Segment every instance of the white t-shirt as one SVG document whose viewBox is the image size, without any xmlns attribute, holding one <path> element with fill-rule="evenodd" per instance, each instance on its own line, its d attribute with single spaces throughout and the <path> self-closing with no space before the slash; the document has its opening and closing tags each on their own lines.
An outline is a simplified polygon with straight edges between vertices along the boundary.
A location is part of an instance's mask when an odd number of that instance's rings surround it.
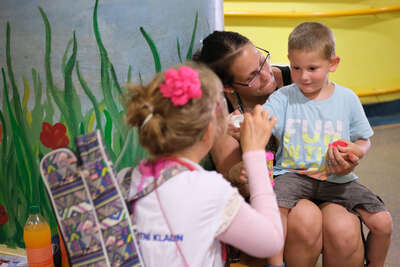
<svg viewBox="0 0 400 267">
<path fill-rule="evenodd" d="M 190 267 L 223 266 L 221 244 L 215 237 L 226 230 L 237 213 L 243 200 L 237 191 L 219 174 L 213 171 L 206 171 L 200 165 L 185 159 L 181 159 L 190 163 L 196 169 L 193 171 L 183 171 L 165 182 L 157 189 L 163 209 L 180 248 L 186 260 Z M 159 267 L 166 266 L 183 266 L 183 261 L 177 249 L 162 213 L 154 191 L 136 202 L 133 217 L 133 221 L 138 229 L 140 246 L 145 263 L 147 267 L 155 266 Z M 137 192 L 141 175 L 137 167 L 132 173 L 132 181 L 128 199 L 132 198 Z M 144 187 L 153 181 L 152 176 L 145 179 Z M 126 171 L 122 170 L 119 175 L 120 178 Z"/>
</svg>

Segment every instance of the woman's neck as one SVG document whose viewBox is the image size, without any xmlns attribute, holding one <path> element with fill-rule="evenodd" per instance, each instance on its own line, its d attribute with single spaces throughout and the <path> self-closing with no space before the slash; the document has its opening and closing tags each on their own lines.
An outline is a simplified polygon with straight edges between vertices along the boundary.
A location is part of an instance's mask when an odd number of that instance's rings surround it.
<svg viewBox="0 0 400 267">
<path fill-rule="evenodd" d="M 233 91 L 231 93 L 227 93 L 225 94 L 228 100 L 232 105 L 234 109 L 238 109 L 240 111 L 247 112 L 252 111 L 255 105 L 259 104 L 261 105 L 265 103 L 268 98 L 269 95 L 264 96 L 260 96 L 248 97 L 244 98 L 243 96 L 239 96 L 239 94 Z"/>
<path fill-rule="evenodd" d="M 263 105 L 266 101 L 268 98 L 268 96 L 255 96 L 251 97 L 245 97 L 247 98 L 240 97 L 241 103 L 242 103 L 242 107 L 244 112 L 248 112 L 252 111 L 254 107 L 258 104 Z"/>
</svg>

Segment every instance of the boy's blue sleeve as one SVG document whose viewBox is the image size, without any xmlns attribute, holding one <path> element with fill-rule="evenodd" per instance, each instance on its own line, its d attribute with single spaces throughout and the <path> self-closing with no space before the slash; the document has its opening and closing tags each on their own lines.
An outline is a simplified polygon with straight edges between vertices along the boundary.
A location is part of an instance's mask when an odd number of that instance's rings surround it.
<svg viewBox="0 0 400 267">
<path fill-rule="evenodd" d="M 353 100 L 351 104 L 352 109 L 351 110 L 350 133 L 350 140 L 353 142 L 360 138 L 365 139 L 369 138 L 373 135 L 373 131 L 365 114 L 364 110 L 360 101 L 357 95 L 354 94 Z"/>
</svg>

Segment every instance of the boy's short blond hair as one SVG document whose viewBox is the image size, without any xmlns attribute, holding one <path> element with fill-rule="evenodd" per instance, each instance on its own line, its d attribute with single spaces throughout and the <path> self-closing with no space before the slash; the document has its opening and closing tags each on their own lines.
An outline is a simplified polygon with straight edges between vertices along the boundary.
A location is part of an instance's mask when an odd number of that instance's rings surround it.
<svg viewBox="0 0 400 267">
<path fill-rule="evenodd" d="M 301 50 L 309 52 L 319 50 L 325 59 L 331 59 L 331 57 L 335 56 L 335 38 L 333 32 L 326 26 L 321 23 L 315 22 L 305 22 L 300 24 L 291 32 L 289 36 L 288 47 L 288 51 L 295 50 Z"/>
</svg>

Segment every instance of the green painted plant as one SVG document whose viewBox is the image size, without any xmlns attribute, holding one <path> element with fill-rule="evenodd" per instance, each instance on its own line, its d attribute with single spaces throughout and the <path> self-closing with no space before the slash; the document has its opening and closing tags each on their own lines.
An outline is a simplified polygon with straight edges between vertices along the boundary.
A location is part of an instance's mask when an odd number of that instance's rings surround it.
<svg viewBox="0 0 400 267">
<path fill-rule="evenodd" d="M 54 214 L 39 172 L 39 163 L 42 157 L 53 149 L 64 146 L 74 149 L 74 138 L 78 135 L 90 132 L 96 129 L 100 130 L 105 142 L 107 151 L 117 170 L 127 166 L 136 165 L 139 160 L 146 156 L 146 152 L 139 146 L 137 129 L 133 129 L 124 124 L 125 111 L 121 100 L 126 90 L 118 81 L 114 66 L 110 60 L 102 41 L 97 19 L 98 5 L 98 0 L 96 0 L 93 15 L 93 27 L 100 58 L 100 79 L 102 99 L 97 99 L 80 69 L 77 56 L 78 42 L 74 33 L 67 44 L 62 59 L 62 72 L 64 80 L 64 88 L 58 88 L 55 84 L 51 67 L 51 48 L 52 40 L 50 23 L 44 10 L 39 7 L 39 11 L 44 23 L 45 31 L 45 85 L 36 69 L 32 68 L 32 85 L 29 84 L 27 77 L 22 77 L 24 86 L 22 100 L 13 70 L 11 52 L 11 26 L 7 22 L 5 51 L 6 59 L 6 66 L 1 66 L 1 82 L 2 94 L 0 114 L 0 191 L 0 243 L 13 247 L 24 247 L 23 238 L 23 227 L 28 214 L 28 206 L 32 204 L 39 204 L 43 214 L 50 223 L 53 234 L 57 232 Z M 156 45 L 144 28 L 140 27 L 141 32 L 152 51 L 156 73 L 161 71 L 161 64 Z M 92 106 L 84 113 L 82 112 L 81 105 L 72 77 L 75 71 L 79 83 L 90 102 Z M 186 58 L 191 59 L 198 18 L 196 13 L 191 41 Z M 132 70 L 130 66 L 126 83 L 132 81 Z M 28 101 L 31 97 L 33 101 L 33 109 L 28 109 Z M 178 54 L 181 61 L 179 39 L 177 39 Z M 58 109 L 59 116 L 56 115 Z"/>
</svg>

